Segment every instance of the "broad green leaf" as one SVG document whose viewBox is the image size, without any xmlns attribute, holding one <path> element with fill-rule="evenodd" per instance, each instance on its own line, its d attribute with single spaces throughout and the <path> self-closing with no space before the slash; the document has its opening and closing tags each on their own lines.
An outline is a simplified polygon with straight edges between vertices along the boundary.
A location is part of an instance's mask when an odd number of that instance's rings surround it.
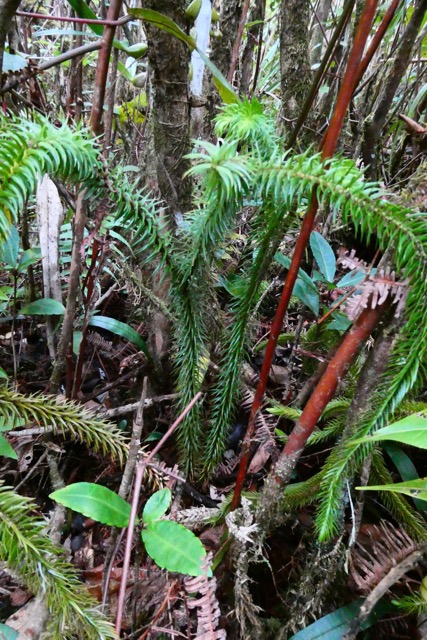
<svg viewBox="0 0 427 640">
<path fill-rule="evenodd" d="M 420 478 L 411 459 L 400 447 L 396 442 L 385 442 L 382 446 L 394 464 L 402 480 L 406 481 Z M 423 501 L 417 500 L 416 497 L 413 501 L 418 511 L 424 515 L 427 514 L 427 507 Z"/>
<path fill-rule="evenodd" d="M 76 13 L 78 17 L 83 18 L 94 20 L 98 19 L 97 15 L 90 8 L 83 0 L 68 0 L 68 2 L 73 9 Z M 103 32 L 103 25 L 92 24 L 88 24 L 88 26 L 96 35 L 102 36 Z"/>
<path fill-rule="evenodd" d="M 0 368 L 0 379 L 8 380 L 8 376 L 7 374 L 1 366 Z"/>
<path fill-rule="evenodd" d="M 3 73 L 12 72 L 22 71 L 24 69 L 28 66 L 28 60 L 21 55 L 16 54 L 12 54 L 4 50 L 3 59 Z"/>
<path fill-rule="evenodd" d="M 415 414 L 413 414 L 378 430 L 373 434 L 357 440 L 353 440 L 352 444 L 356 443 L 373 442 L 384 440 L 391 440 L 417 447 L 427 450 L 427 417 Z"/>
<path fill-rule="evenodd" d="M 92 483 L 81 482 L 72 484 L 62 489 L 56 491 L 50 494 L 50 498 L 63 505 L 86 516 L 104 524 L 119 527 L 127 527 L 129 520 L 131 507 L 125 500 L 106 487 Z"/>
<path fill-rule="evenodd" d="M 82 331 L 74 331 L 73 334 L 73 352 L 76 356 L 77 355 L 79 354 L 80 346 L 82 339 L 83 334 Z"/>
<path fill-rule="evenodd" d="M 115 41 L 115 47 L 120 50 L 124 51 L 127 55 L 135 59 L 138 59 L 142 57 L 147 53 L 148 49 L 148 45 L 145 43 L 138 43 L 133 45 L 127 46 L 123 42 L 119 41 Z"/>
<path fill-rule="evenodd" d="M 332 315 L 333 320 L 327 324 L 327 330 L 334 330 L 342 332 L 346 331 L 350 327 L 352 323 L 348 318 L 348 317 L 343 314 L 339 312 L 334 312 Z"/>
<path fill-rule="evenodd" d="M 335 255 L 331 247 L 324 237 L 319 232 L 313 231 L 310 236 L 310 245 L 315 259 L 323 276 L 330 282 L 333 282 L 336 269 L 336 262 Z"/>
<path fill-rule="evenodd" d="M 49 298 L 45 298 L 35 301 L 24 306 L 21 310 L 21 314 L 26 315 L 63 315 L 65 312 L 65 308 L 63 304 L 53 299 Z"/>
<path fill-rule="evenodd" d="M 27 269 L 30 265 L 34 264 L 41 259 L 41 252 L 40 248 L 32 248 L 23 252 L 20 258 L 18 265 L 18 271 L 22 272 Z"/>
<path fill-rule="evenodd" d="M 294 285 L 293 294 L 304 304 L 311 310 L 316 317 L 319 315 L 319 295 L 317 290 L 315 287 L 314 289 L 300 278 L 298 278 Z"/>
<path fill-rule="evenodd" d="M 145 524 L 148 524 L 161 518 L 165 514 L 171 503 L 172 495 L 169 489 L 165 488 L 154 493 L 149 499 L 145 505 L 143 512 L 142 519 Z"/>
<path fill-rule="evenodd" d="M 416 498 L 420 500 L 427 501 L 427 477 L 415 480 L 398 483 L 382 485 L 376 485 L 361 487 L 356 487 L 356 489 L 361 490 L 389 491 L 391 492 L 398 493 L 410 496 L 412 498 Z"/>
<path fill-rule="evenodd" d="M 363 281 L 366 277 L 366 273 L 362 270 L 354 270 L 349 273 L 343 276 L 336 285 L 337 288 L 342 288 L 351 287 L 355 286 Z M 370 272 L 371 276 L 375 274 L 378 269 L 374 268 Z"/>
<path fill-rule="evenodd" d="M 7 238 L 3 243 L 0 248 L 0 259 L 12 268 L 16 267 L 18 258 L 19 246 L 19 235 L 18 231 L 15 226 L 11 226 L 9 234 Z"/>
<path fill-rule="evenodd" d="M 89 326 L 101 328 L 109 331 L 124 338 L 136 345 L 151 361 L 151 358 L 146 343 L 140 335 L 131 327 L 127 324 L 117 320 L 116 319 L 103 316 L 93 316 L 89 322 Z"/>
<path fill-rule="evenodd" d="M 153 25 L 171 34 L 186 44 L 192 50 L 196 50 L 202 59 L 206 66 L 211 72 L 213 76 L 214 82 L 223 101 L 227 104 L 238 102 L 238 98 L 233 88 L 224 76 L 219 70 L 205 54 L 205 53 L 198 48 L 195 40 L 188 35 L 173 21 L 159 12 L 148 9 L 129 9 L 128 13 Z"/>
<path fill-rule="evenodd" d="M 2 623 L 0 623 L 0 640 L 18 640 L 19 635 L 18 631 L 7 625 Z"/>
<path fill-rule="evenodd" d="M 274 255 L 274 260 L 280 264 L 280 265 L 289 270 L 291 263 L 291 259 L 287 256 L 286 256 L 279 252 Z M 299 269 L 298 274 L 298 278 L 301 278 L 302 280 L 316 290 L 316 286 L 314 282 L 310 277 L 303 269 Z"/>
<path fill-rule="evenodd" d="M 17 454 L 6 438 L 1 434 L 0 435 L 0 456 L 2 456 L 14 459 L 18 459 L 18 455 Z"/>
<path fill-rule="evenodd" d="M 344 606 L 329 614 L 323 617 L 291 637 L 290 640 L 342 640 L 350 622 L 359 611 L 364 601 L 362 598 Z M 361 626 L 362 630 L 367 629 L 383 616 L 393 610 L 393 606 L 384 600 L 380 600 L 369 615 L 364 621 Z"/>
<path fill-rule="evenodd" d="M 165 520 L 160 520 L 148 524 L 141 534 L 147 552 L 159 567 L 172 571 L 194 576 L 203 575 L 202 563 L 206 553 L 202 544 L 198 538 L 188 529 L 182 525 L 173 521 Z"/>
</svg>

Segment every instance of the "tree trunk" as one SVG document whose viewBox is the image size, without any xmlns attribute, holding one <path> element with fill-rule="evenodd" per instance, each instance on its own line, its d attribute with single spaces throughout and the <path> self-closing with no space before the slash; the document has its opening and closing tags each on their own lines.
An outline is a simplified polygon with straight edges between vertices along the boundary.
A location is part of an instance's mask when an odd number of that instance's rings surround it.
<svg viewBox="0 0 427 640">
<path fill-rule="evenodd" d="M 284 130 L 291 132 L 294 124 L 297 119 L 311 84 L 311 74 L 309 58 L 309 33 L 308 28 L 310 16 L 310 0 L 282 0 L 280 12 L 280 62 L 282 105 L 282 116 L 284 120 Z"/>
<path fill-rule="evenodd" d="M 3 58 L 5 42 L 6 38 L 10 25 L 15 13 L 19 6 L 21 0 L 0 0 L 0 77 L 2 72 L 3 66 Z"/>
<path fill-rule="evenodd" d="M 189 209 L 191 204 L 191 182 L 183 176 L 189 167 L 189 163 L 184 157 L 190 150 L 189 134 L 190 112 L 188 90 L 188 74 L 190 54 L 188 47 L 170 34 L 151 26 L 147 26 L 148 45 L 148 59 L 150 68 L 153 98 L 152 109 L 154 148 L 156 156 L 156 170 L 158 186 L 161 196 L 169 208 L 169 215 L 178 214 Z M 186 30 L 185 11 L 186 0 L 170 0 L 166 3 L 159 0 L 150 0 L 145 7 L 159 12 L 175 21 L 182 29 Z"/>
</svg>

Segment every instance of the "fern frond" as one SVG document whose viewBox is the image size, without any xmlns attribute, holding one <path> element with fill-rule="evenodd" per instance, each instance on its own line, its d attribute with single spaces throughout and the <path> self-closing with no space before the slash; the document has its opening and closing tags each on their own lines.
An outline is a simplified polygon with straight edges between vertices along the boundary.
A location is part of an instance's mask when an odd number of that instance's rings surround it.
<svg viewBox="0 0 427 640">
<path fill-rule="evenodd" d="M 128 446 L 122 432 L 112 424 L 96 417 L 81 406 L 69 400 L 59 401 L 54 397 L 37 394 L 27 396 L 13 391 L 5 386 L 0 386 L 0 414 L 6 423 L 13 424 L 15 420 L 22 419 L 28 422 L 35 422 L 43 427 L 52 429 L 54 433 L 59 433 L 66 438 L 70 437 L 83 443 L 95 451 L 118 459 L 122 464 L 128 454 Z"/>
<path fill-rule="evenodd" d="M 97 609 L 97 605 L 78 578 L 73 566 L 66 562 L 61 549 L 57 548 L 45 534 L 47 522 L 30 514 L 30 510 L 35 505 L 32 501 L 17 494 L 8 487 L 0 486 L 0 558 L 22 581 L 33 593 L 43 596 L 50 613 L 49 636 L 53 640 L 71 639 L 77 637 L 87 640 L 105 640 L 118 638 L 112 626 Z"/>
<path fill-rule="evenodd" d="M 101 168 L 93 138 L 83 129 L 72 130 L 66 123 L 58 128 L 49 123 L 47 119 L 38 116 L 36 123 L 23 119 L 15 119 L 9 116 L 0 118 L 0 238 L 7 237 L 10 224 L 16 220 L 27 199 L 35 190 L 39 179 L 46 173 L 86 183 L 94 182 Z"/>
</svg>

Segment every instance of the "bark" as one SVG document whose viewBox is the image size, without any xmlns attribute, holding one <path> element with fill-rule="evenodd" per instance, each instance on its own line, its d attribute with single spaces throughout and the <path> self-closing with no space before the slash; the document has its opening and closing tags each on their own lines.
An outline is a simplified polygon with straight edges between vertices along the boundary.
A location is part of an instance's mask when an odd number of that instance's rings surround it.
<svg viewBox="0 0 427 640">
<path fill-rule="evenodd" d="M 363 148 L 363 160 L 366 167 L 369 167 L 369 173 L 371 178 L 375 178 L 377 171 L 376 167 L 377 159 L 377 148 L 388 113 L 400 83 L 407 69 L 417 35 L 422 24 L 427 8 L 427 0 L 417 0 L 412 14 L 407 26 L 401 39 L 400 45 L 377 106 L 371 119 L 366 121 L 365 126 Z"/>
<path fill-rule="evenodd" d="M 332 1 L 330 0 L 322 0 L 319 4 L 316 13 L 310 44 L 311 65 L 314 65 L 320 62 L 322 55 L 323 45 L 325 38 L 324 31 L 326 22 L 330 13 Z"/>
<path fill-rule="evenodd" d="M 250 22 L 256 22 L 247 31 L 247 40 L 242 59 L 242 65 L 241 82 L 240 86 L 241 92 L 244 96 L 249 94 L 254 58 L 255 47 L 257 47 L 257 64 L 255 74 L 256 76 L 258 70 L 263 31 L 263 23 L 265 16 L 265 0 L 256 0 L 250 18 Z M 254 87 L 256 83 L 256 78 L 255 76 L 253 86 Z"/>
<path fill-rule="evenodd" d="M 3 58 L 5 42 L 8 31 L 16 11 L 20 4 L 21 0 L 0 0 L 0 78 L 2 73 L 3 65 Z"/>
<path fill-rule="evenodd" d="M 282 0 L 280 12 L 280 63 L 282 106 L 282 116 L 284 120 L 284 127 L 287 132 L 292 131 L 294 123 L 297 119 L 311 85 L 311 74 L 309 56 L 309 38 L 310 0 Z"/>
<path fill-rule="evenodd" d="M 189 209 L 191 204 L 191 182 L 183 176 L 189 167 L 189 163 L 184 157 L 190 150 L 189 132 L 190 122 L 190 113 L 188 89 L 188 74 L 190 54 L 188 47 L 168 33 L 151 26 L 147 26 L 148 45 L 148 58 L 151 75 L 153 100 L 152 105 L 154 148 L 156 156 L 156 176 L 160 193 L 169 208 L 169 214 L 175 215 Z M 145 7 L 159 12 L 173 20 L 186 31 L 185 10 L 187 4 L 185 0 L 170 0 L 166 3 L 159 0 L 150 0 Z"/>
</svg>

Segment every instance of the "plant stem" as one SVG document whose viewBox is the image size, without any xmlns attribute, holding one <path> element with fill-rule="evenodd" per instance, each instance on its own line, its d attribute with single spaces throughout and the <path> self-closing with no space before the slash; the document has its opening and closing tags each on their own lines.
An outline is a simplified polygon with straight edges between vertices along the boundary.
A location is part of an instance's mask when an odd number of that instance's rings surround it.
<svg viewBox="0 0 427 640">
<path fill-rule="evenodd" d="M 231 506 L 232 511 L 238 506 L 243 488 L 250 456 L 250 445 L 255 429 L 255 419 L 260 408 L 268 380 L 268 376 L 274 356 L 278 338 L 280 334 L 287 309 L 314 223 L 318 208 L 318 202 L 314 188 L 313 190 L 310 206 L 304 218 L 291 263 L 272 325 L 258 384 L 251 409 L 248 426 L 242 448 L 243 455 L 240 463 L 233 500 Z M 321 145 L 323 159 L 331 157 L 335 150 L 346 112 L 350 102 L 355 86 L 355 80 L 378 2 L 378 0 L 366 0 L 340 91 L 337 98 L 337 103 L 332 118 Z"/>
<path fill-rule="evenodd" d="M 120 588 L 117 605 L 116 623 L 115 627 L 118 634 L 120 634 L 122 620 L 124 608 L 125 593 L 127 584 L 127 577 L 129 569 L 134 529 L 140 494 L 143 475 L 146 466 L 153 458 L 172 434 L 202 395 L 202 392 L 198 392 L 167 431 L 147 457 L 141 457 L 137 467 L 134 486 L 129 524 L 127 532 L 126 543 Z"/>
<path fill-rule="evenodd" d="M 257 521 L 260 525 L 262 531 L 267 532 L 274 521 L 284 486 L 290 481 L 292 473 L 310 436 L 326 406 L 333 397 L 338 386 L 358 352 L 360 347 L 369 336 L 378 323 L 387 304 L 374 309 L 368 308 L 364 310 L 346 335 L 327 367 L 290 435 L 286 444 L 278 460 L 267 478 L 260 497 L 257 510 Z"/>
</svg>

